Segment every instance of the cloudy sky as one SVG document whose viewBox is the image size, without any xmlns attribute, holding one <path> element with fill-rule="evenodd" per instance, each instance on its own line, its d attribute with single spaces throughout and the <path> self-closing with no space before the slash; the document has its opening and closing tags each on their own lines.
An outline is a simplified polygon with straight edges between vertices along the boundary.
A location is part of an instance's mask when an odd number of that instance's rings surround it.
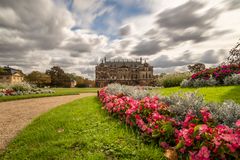
<svg viewBox="0 0 240 160">
<path fill-rule="evenodd" d="M 0 66 L 8 65 L 22 69 L 26 73 L 35 70 L 44 71 L 54 65 L 58 65 L 68 72 L 74 72 L 93 79 L 95 65 L 100 62 L 101 58 L 106 57 L 109 59 L 126 58 L 135 60 L 140 57 L 142 57 L 155 67 L 154 73 L 182 71 L 186 70 L 186 65 L 198 62 L 204 63 L 208 66 L 213 66 L 221 63 L 228 54 L 228 52 L 236 43 L 240 37 L 240 0 L 149 0 L 35 0 L 0 0 Z"/>
</svg>

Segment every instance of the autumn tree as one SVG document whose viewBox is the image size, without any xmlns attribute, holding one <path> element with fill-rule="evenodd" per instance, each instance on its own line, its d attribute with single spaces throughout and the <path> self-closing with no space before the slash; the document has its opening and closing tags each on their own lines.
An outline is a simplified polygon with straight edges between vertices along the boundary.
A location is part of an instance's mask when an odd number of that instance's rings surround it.
<svg viewBox="0 0 240 160">
<path fill-rule="evenodd" d="M 31 73 L 26 76 L 27 81 L 33 84 L 35 84 L 40 87 L 41 87 L 45 86 L 50 85 L 51 81 L 51 77 L 48 75 L 44 73 L 42 73 L 38 71 L 32 71 Z"/>
<path fill-rule="evenodd" d="M 58 66 L 53 66 L 51 69 L 46 71 L 47 72 L 45 73 L 51 77 L 51 86 L 64 87 L 68 86 L 67 85 L 67 81 L 68 82 L 70 81 L 70 77 L 65 73 L 63 69 L 62 69 Z"/>
<path fill-rule="evenodd" d="M 187 66 L 190 72 L 195 73 L 201 71 L 205 69 L 205 65 L 201 63 L 195 63 L 197 64 L 189 65 Z"/>
<path fill-rule="evenodd" d="M 239 41 L 234 48 L 232 48 L 229 52 L 229 57 L 227 59 L 230 64 L 236 63 L 234 64 L 240 64 L 240 39 Z"/>
</svg>

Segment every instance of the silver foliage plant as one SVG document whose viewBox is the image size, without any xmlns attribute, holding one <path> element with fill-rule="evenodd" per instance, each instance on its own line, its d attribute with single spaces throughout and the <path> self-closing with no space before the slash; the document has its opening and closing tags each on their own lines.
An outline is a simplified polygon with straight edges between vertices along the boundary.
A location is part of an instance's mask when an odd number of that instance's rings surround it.
<svg viewBox="0 0 240 160">
<path fill-rule="evenodd" d="M 221 104 L 213 103 L 208 105 L 208 107 L 211 113 L 212 113 L 213 119 L 215 119 L 219 124 L 223 124 L 227 125 L 231 127 L 235 127 L 235 123 L 239 118 L 240 120 L 240 105 L 234 102 L 235 101 L 227 100 L 229 101 L 225 101 Z"/>
<path fill-rule="evenodd" d="M 174 117 L 178 120 L 184 120 L 187 113 L 190 111 L 198 116 L 201 116 L 200 111 L 201 108 L 204 107 L 208 109 L 211 113 L 214 120 L 217 124 L 224 124 L 229 126 L 230 127 L 235 127 L 235 123 L 239 118 L 240 120 L 240 105 L 236 103 L 233 101 L 229 101 L 229 100 L 222 103 L 206 103 L 204 100 L 203 96 L 200 96 L 197 92 L 184 92 L 186 93 L 179 92 L 168 97 L 169 96 L 164 96 L 158 95 L 160 101 L 162 101 L 168 104 L 169 104 L 169 111 L 175 115 Z M 110 84 L 107 88 L 107 93 L 117 95 L 123 93 L 123 94 L 134 98 L 135 99 L 141 99 L 147 96 L 154 96 L 154 94 L 149 92 L 148 88 L 137 86 L 129 86 L 117 84 Z"/>
<path fill-rule="evenodd" d="M 198 116 L 200 116 L 200 112 L 199 112 L 202 107 L 206 105 L 202 96 L 198 96 L 197 93 L 198 92 L 187 92 L 185 93 L 179 92 L 177 93 L 172 95 L 168 97 L 160 97 L 160 100 L 164 101 L 164 102 L 169 104 L 169 111 L 176 115 L 176 119 L 184 121 L 186 114 L 190 111 Z"/>
<path fill-rule="evenodd" d="M 142 86 L 133 86 L 121 85 L 117 83 L 112 83 L 114 84 L 109 84 L 107 87 L 107 92 L 110 94 L 118 95 L 121 94 L 131 97 L 133 97 L 135 99 L 141 99 L 147 96 L 152 96 L 152 94 L 147 90 L 150 89 Z"/>
<path fill-rule="evenodd" d="M 218 124 L 224 124 L 229 126 L 230 127 L 235 127 L 235 122 L 240 119 L 240 105 L 236 103 L 233 101 L 228 100 L 223 102 L 224 103 L 205 103 L 204 100 L 203 96 L 201 96 L 197 95 L 197 92 L 189 92 L 183 93 L 179 92 L 169 97 L 160 97 L 161 100 L 169 104 L 170 104 L 169 109 L 169 111 L 175 114 L 175 118 L 183 121 L 187 113 L 190 111 L 198 116 L 201 116 L 200 111 L 201 108 L 204 107 L 208 109 L 211 113 L 213 118 L 216 122 Z"/>
<path fill-rule="evenodd" d="M 240 85 L 240 74 L 234 74 L 230 76 L 229 76 L 224 79 L 224 85 Z"/>
<path fill-rule="evenodd" d="M 214 78 L 210 77 L 208 80 L 202 79 L 198 79 L 194 80 L 190 79 L 188 80 L 186 79 L 181 82 L 180 86 L 184 88 L 189 87 L 193 87 L 197 88 L 198 87 L 213 86 L 217 85 L 218 83 Z"/>
</svg>

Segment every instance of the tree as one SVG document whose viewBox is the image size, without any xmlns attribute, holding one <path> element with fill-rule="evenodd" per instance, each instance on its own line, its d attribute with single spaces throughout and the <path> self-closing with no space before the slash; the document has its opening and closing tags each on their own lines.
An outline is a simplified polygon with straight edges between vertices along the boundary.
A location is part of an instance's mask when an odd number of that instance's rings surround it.
<svg viewBox="0 0 240 160">
<path fill-rule="evenodd" d="M 197 64 L 189 65 L 187 66 L 190 72 L 195 73 L 201 71 L 205 69 L 205 65 L 201 63 L 195 63 Z"/>
<path fill-rule="evenodd" d="M 236 63 L 234 64 L 240 64 L 240 39 L 238 43 L 237 41 L 237 45 L 229 51 L 229 57 L 227 59 L 230 64 Z"/>
<path fill-rule="evenodd" d="M 35 84 L 40 87 L 47 86 L 45 85 L 50 85 L 51 81 L 51 77 L 48 75 L 44 73 L 42 73 L 38 71 L 32 71 L 31 73 L 26 76 L 27 81 L 33 84 Z"/>
<path fill-rule="evenodd" d="M 68 76 L 59 66 L 53 66 L 51 69 L 46 71 L 46 74 L 50 76 L 51 78 L 51 84 L 52 86 L 63 87 L 67 87 L 69 82 L 70 82 L 71 79 Z"/>
</svg>

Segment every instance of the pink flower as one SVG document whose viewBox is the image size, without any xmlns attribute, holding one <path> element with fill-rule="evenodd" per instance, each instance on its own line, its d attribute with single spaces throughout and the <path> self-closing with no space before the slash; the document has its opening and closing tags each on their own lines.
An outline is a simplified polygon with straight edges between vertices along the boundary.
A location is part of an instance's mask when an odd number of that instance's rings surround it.
<svg viewBox="0 0 240 160">
<path fill-rule="evenodd" d="M 199 128 L 199 133 L 202 134 L 208 131 L 208 126 L 206 124 L 202 124 Z"/>
<path fill-rule="evenodd" d="M 210 160 L 210 152 L 206 146 L 202 146 L 198 153 L 197 153 L 196 157 L 200 160 Z"/>
<path fill-rule="evenodd" d="M 165 149 L 168 148 L 169 148 L 169 144 L 165 142 L 160 142 L 160 146 Z"/>
<path fill-rule="evenodd" d="M 204 108 L 203 107 L 200 111 L 202 115 L 203 119 L 204 124 L 205 123 L 210 119 L 212 118 L 212 116 L 210 112 L 209 113 L 208 109 Z"/>
<path fill-rule="evenodd" d="M 235 123 L 237 127 L 240 127 L 240 120 L 237 120 L 236 123 Z"/>
</svg>

